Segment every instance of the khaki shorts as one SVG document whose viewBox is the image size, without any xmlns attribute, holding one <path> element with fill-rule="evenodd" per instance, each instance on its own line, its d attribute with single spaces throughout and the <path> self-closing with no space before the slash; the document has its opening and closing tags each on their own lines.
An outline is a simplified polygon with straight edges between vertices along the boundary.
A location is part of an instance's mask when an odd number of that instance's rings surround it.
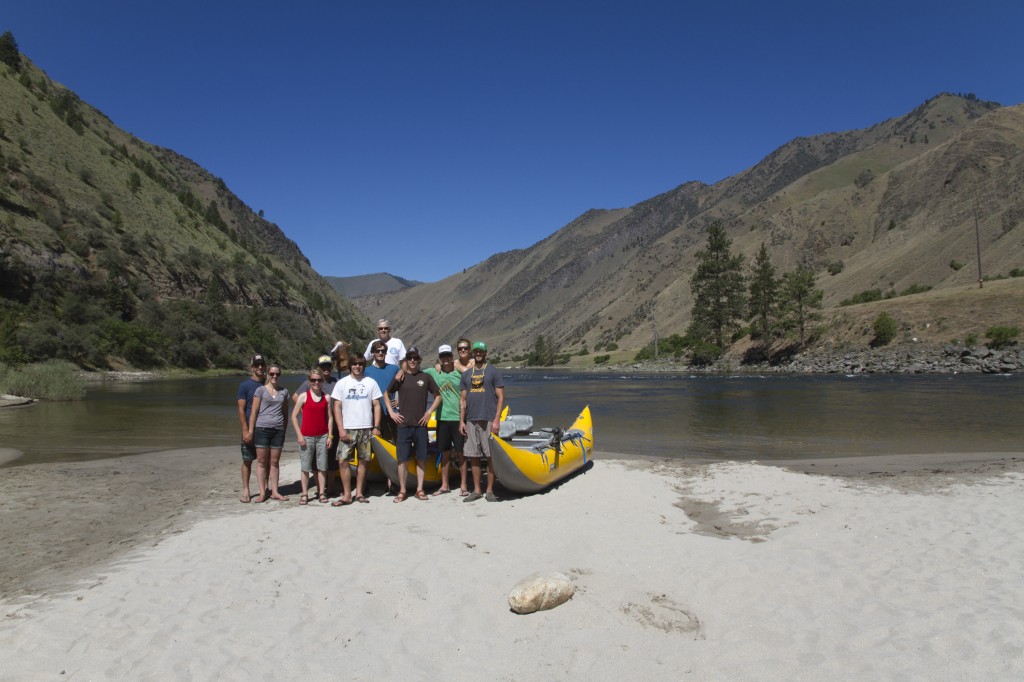
<svg viewBox="0 0 1024 682">
<path fill-rule="evenodd" d="M 490 455 L 489 449 L 490 429 L 491 422 L 486 420 L 472 420 L 466 422 L 467 433 L 465 447 L 463 453 L 466 458 L 489 459 Z"/>
</svg>

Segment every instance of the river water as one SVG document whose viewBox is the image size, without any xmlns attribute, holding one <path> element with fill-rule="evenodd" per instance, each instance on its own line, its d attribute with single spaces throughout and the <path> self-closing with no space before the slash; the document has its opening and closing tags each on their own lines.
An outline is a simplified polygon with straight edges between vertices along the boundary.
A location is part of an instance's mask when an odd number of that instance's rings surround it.
<svg viewBox="0 0 1024 682">
<path fill-rule="evenodd" d="M 567 426 L 584 405 L 590 405 L 594 419 L 597 451 L 679 458 L 762 460 L 903 453 L 968 452 L 1018 452 L 1024 449 L 1024 375 L 861 376 L 629 374 L 528 370 L 505 370 L 506 397 L 514 413 L 533 415 L 536 426 Z M 237 443 L 239 433 L 234 395 L 242 376 L 92 384 L 84 401 L 0 409 L 0 461 L 11 467 L 30 463 L 94 459 L 153 451 Z M 302 376 L 286 377 L 285 386 L 295 389 Z"/>
</svg>

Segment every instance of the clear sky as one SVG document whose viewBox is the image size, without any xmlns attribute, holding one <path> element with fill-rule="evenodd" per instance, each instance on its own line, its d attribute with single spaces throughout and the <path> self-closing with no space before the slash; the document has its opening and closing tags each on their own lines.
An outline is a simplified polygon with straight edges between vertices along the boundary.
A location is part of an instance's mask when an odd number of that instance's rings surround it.
<svg viewBox="0 0 1024 682">
<path fill-rule="evenodd" d="M 440 279 L 502 251 L 530 246 L 589 209 L 625 207 L 694 179 L 712 183 L 744 170 L 793 137 L 860 128 L 903 114 L 941 91 L 962 92 L 1009 105 L 1024 102 L 1024 4 L 1021 0 L 809 2 L 529 1 L 343 2 L 37 0 L 5 3 L 0 12 L 0 31 L 11 29 L 24 55 L 135 136 L 186 155 L 218 176 L 249 205 L 282 227 L 323 275 L 347 276 L 383 271 L 426 282 Z M 391 247 L 356 253 L 347 247 L 360 235 Z"/>
</svg>

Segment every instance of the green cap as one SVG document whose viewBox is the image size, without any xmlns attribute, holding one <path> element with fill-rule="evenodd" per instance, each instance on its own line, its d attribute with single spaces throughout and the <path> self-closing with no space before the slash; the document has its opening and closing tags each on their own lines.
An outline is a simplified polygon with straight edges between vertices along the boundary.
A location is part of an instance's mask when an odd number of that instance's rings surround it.
<svg viewBox="0 0 1024 682">
<path fill-rule="evenodd" d="M 487 346 L 485 342 L 481 341 L 478 341 L 472 344 L 472 350 L 480 350 L 487 351 Z"/>
</svg>

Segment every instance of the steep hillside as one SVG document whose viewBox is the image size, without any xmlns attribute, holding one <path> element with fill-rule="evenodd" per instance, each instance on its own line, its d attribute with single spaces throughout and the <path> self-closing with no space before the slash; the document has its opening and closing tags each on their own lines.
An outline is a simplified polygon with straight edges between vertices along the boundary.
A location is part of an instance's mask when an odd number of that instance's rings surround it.
<svg viewBox="0 0 1024 682">
<path fill-rule="evenodd" d="M 311 269 L 307 259 L 279 227 L 255 214 L 217 178 L 183 156 L 132 137 L 22 57 L 16 66 L 0 64 L 0 360 L 14 362 L 61 356 L 87 367 L 154 366 L 237 366 L 256 350 L 291 366 L 305 365 L 337 338 L 365 338 L 371 333 L 366 318 Z"/>
<path fill-rule="evenodd" d="M 944 94 L 927 101 L 908 114 L 862 130 L 793 139 L 750 169 L 711 186 L 693 181 L 627 209 L 590 211 L 530 248 L 501 254 L 437 283 L 356 301 L 369 316 L 388 316 L 406 339 L 426 345 L 463 334 L 485 337 L 510 354 L 526 352 L 540 333 L 567 351 L 614 342 L 624 348 L 640 348 L 652 338 L 654 324 L 661 335 L 684 331 L 692 303 L 689 284 L 697 252 L 705 245 L 705 227 L 717 218 L 724 221 L 735 250 L 746 255 L 748 264 L 763 241 L 780 272 L 805 262 L 815 269 L 828 307 L 865 289 L 902 290 L 913 285 L 941 288 L 961 286 L 977 279 L 975 263 L 975 215 L 977 211 L 985 275 L 1005 274 L 1024 265 L 1024 154 L 1024 106 L 1004 108 L 975 98 Z"/>
</svg>

